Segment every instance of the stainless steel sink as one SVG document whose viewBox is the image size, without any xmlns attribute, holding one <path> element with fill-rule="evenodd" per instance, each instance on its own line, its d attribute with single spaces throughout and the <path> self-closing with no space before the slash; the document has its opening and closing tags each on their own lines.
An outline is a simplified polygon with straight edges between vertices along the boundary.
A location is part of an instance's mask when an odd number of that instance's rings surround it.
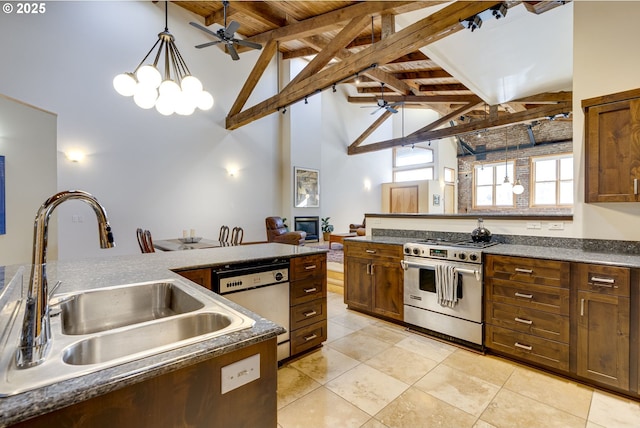
<svg viewBox="0 0 640 428">
<path fill-rule="evenodd" d="M 252 327 L 256 323 L 253 319 L 231 308 L 209 294 L 203 289 L 190 285 L 179 279 L 157 281 L 131 284 L 57 295 L 52 299 L 53 309 L 60 305 L 60 314 L 51 316 L 51 328 L 52 338 L 51 349 L 42 364 L 19 370 L 14 359 L 19 336 L 24 303 L 0 308 L 0 326 L 7 326 L 0 333 L 0 397 L 12 395 L 123 364 Z M 149 365 L 157 365 L 159 360 L 151 359 Z M 143 369 L 136 365 L 135 372 Z M 127 376 L 126 370 L 120 375 Z"/>
<path fill-rule="evenodd" d="M 229 326 L 233 320 L 228 316 L 217 312 L 215 313 L 200 313 L 161 321 L 133 327 L 122 331 L 107 333 L 89 338 L 75 343 L 64 350 L 62 359 L 66 364 L 76 365 L 99 364 L 145 352 L 151 349 L 161 349 L 167 346 L 172 347 L 176 344 L 195 337 L 219 331 Z"/>
<path fill-rule="evenodd" d="M 74 294 L 68 297 L 60 296 L 61 304 L 62 334 L 81 335 L 104 331 L 129 325 L 195 311 L 204 307 L 203 303 L 171 282 L 156 282 L 150 283 L 107 288 L 95 290 Z"/>
</svg>

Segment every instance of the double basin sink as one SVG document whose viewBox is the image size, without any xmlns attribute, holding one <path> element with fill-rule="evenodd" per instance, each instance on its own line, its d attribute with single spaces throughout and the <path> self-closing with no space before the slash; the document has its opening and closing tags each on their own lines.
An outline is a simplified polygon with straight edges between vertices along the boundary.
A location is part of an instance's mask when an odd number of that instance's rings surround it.
<svg viewBox="0 0 640 428">
<path fill-rule="evenodd" d="M 21 318 L 15 310 L 12 330 L 8 339 L 3 341 L 0 357 L 0 397 L 11 395 L 104 369 L 251 327 L 256 323 L 253 319 L 232 309 L 203 292 L 177 279 L 170 279 L 162 281 L 137 283 L 58 295 L 50 300 L 52 343 L 50 352 L 44 362 L 37 366 L 24 369 L 17 369 L 14 359 Z"/>
</svg>

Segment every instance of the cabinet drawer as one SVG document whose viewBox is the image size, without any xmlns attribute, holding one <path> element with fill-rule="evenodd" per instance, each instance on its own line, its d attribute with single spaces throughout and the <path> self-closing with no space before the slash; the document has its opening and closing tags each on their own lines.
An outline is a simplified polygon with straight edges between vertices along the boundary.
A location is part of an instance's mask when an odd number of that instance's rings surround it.
<svg viewBox="0 0 640 428">
<path fill-rule="evenodd" d="M 401 245 L 384 244 L 364 242 L 349 242 L 345 241 L 344 251 L 346 257 L 370 258 L 383 257 L 388 257 L 401 259 L 403 256 Z"/>
<path fill-rule="evenodd" d="M 325 320 L 291 332 L 291 356 L 295 355 L 319 345 L 326 340 L 327 334 L 327 322 Z"/>
<path fill-rule="evenodd" d="M 308 302 L 325 297 L 326 293 L 326 277 L 316 277 L 306 280 L 290 282 L 290 304 L 293 306 L 301 303 Z"/>
<path fill-rule="evenodd" d="M 630 268 L 600 265 L 584 264 L 580 264 L 575 264 L 575 277 L 578 282 L 578 288 L 581 290 L 624 297 L 629 297 L 630 293 Z"/>
<path fill-rule="evenodd" d="M 528 283 L 558 287 L 568 287 L 570 275 L 570 263 L 559 261 L 506 256 L 496 256 L 488 255 L 486 259 L 485 270 L 485 277 L 491 277 Z"/>
<path fill-rule="evenodd" d="M 290 268 L 289 277 L 290 281 L 295 281 L 313 277 L 326 275 L 326 254 L 320 254 L 302 257 L 297 257 L 290 259 Z"/>
<path fill-rule="evenodd" d="M 568 317 L 524 307 L 509 305 L 501 303 L 488 301 L 486 309 L 487 319 L 487 323 L 517 331 L 522 333 L 535 335 L 536 336 L 565 343 L 569 343 L 569 332 L 570 326 Z"/>
<path fill-rule="evenodd" d="M 291 330 L 293 331 L 305 326 L 327 319 L 327 306 L 326 299 L 319 299 L 314 301 L 294 306 L 291 307 L 290 314 Z"/>
<path fill-rule="evenodd" d="M 487 298 L 495 302 L 505 303 L 526 308 L 536 309 L 547 312 L 568 316 L 569 314 L 569 290 L 564 288 L 559 288 L 523 283 L 493 278 L 486 278 L 485 282 L 487 289 Z"/>
<path fill-rule="evenodd" d="M 569 370 L 569 345 L 564 343 L 548 340 L 530 335 L 491 325 L 486 325 L 486 346 L 491 349 L 513 356 L 520 359 L 565 371 Z"/>
</svg>

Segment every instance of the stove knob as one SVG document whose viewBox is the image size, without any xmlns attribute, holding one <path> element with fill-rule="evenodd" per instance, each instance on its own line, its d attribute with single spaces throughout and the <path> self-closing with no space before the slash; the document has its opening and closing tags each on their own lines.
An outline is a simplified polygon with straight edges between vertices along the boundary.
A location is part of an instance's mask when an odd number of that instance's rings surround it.
<svg viewBox="0 0 640 428">
<path fill-rule="evenodd" d="M 281 281 L 283 278 L 283 274 L 281 272 L 277 272 L 275 275 L 275 280 L 277 281 Z"/>
<path fill-rule="evenodd" d="M 405 248 L 404 249 L 404 253 L 407 254 L 411 254 L 411 248 L 407 247 Z"/>
<path fill-rule="evenodd" d="M 474 253 L 472 253 L 471 255 L 470 253 L 469 259 L 472 261 L 477 261 L 478 259 L 478 255 Z"/>
<path fill-rule="evenodd" d="M 414 248 L 413 250 L 413 254 L 415 255 L 419 255 L 420 253 L 420 252 L 419 248 Z"/>
<path fill-rule="evenodd" d="M 464 253 L 460 253 L 459 252 L 458 257 L 461 260 L 465 260 L 466 258 L 466 254 Z"/>
</svg>

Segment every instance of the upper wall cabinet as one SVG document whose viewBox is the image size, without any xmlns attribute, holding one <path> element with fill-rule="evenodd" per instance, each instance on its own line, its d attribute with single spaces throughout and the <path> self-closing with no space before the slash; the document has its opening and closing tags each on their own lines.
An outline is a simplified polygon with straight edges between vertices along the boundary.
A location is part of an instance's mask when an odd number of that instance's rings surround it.
<svg viewBox="0 0 640 428">
<path fill-rule="evenodd" d="M 585 112 L 585 202 L 640 202 L 640 88 L 619 93 L 583 100 L 582 107 Z"/>
</svg>

